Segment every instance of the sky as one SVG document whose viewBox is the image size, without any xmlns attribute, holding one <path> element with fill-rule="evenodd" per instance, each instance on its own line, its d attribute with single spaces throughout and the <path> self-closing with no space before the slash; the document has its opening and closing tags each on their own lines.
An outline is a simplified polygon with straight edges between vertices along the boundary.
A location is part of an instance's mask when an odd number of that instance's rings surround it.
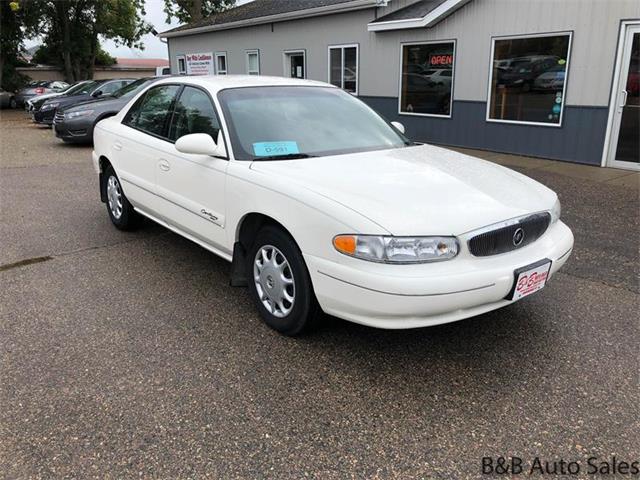
<svg viewBox="0 0 640 480">
<path fill-rule="evenodd" d="M 142 40 L 145 46 L 145 50 L 141 50 L 120 46 L 116 46 L 114 42 L 110 41 L 103 42 L 102 47 L 114 57 L 135 58 L 168 58 L 167 46 L 156 37 L 148 33 Z M 164 0 L 146 0 L 145 11 L 146 9 L 146 21 L 153 25 L 156 31 L 161 32 L 168 30 L 180 24 L 174 19 L 171 24 L 165 23 L 166 15 L 163 10 Z M 39 43 L 39 41 L 26 41 L 25 46 L 29 48 Z M 238 6 L 253 0 L 237 0 Z"/>
</svg>

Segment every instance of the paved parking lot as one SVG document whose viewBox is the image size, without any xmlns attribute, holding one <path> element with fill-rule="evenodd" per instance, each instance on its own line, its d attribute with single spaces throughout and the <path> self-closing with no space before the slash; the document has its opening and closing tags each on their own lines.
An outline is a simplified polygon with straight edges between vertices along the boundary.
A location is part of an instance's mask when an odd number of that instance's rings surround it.
<svg viewBox="0 0 640 480">
<path fill-rule="evenodd" d="M 640 454 L 638 408 L 639 259 L 638 242 L 640 203 L 638 185 L 627 173 L 500 155 L 488 155 L 534 177 L 561 193 L 564 220 L 574 229 L 577 244 L 572 258 L 545 290 L 511 307 L 457 323 L 412 331 L 380 331 L 326 318 L 318 331 L 300 339 L 284 338 L 262 325 L 244 290 L 228 287 L 229 265 L 192 243 L 149 223 L 135 233 L 121 233 L 110 226 L 90 163 L 90 148 L 64 145 L 48 130 L 30 124 L 22 112 L 1 112 L 0 129 L 0 478 L 292 478 L 480 478 L 482 456 L 515 455 L 528 459 L 580 461 L 585 469 L 587 457 L 634 459 Z"/>
</svg>

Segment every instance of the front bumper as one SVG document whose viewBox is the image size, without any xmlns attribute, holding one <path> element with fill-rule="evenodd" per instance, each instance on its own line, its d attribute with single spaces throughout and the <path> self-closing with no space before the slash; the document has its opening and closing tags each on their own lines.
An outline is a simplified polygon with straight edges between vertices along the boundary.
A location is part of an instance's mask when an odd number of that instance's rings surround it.
<svg viewBox="0 0 640 480">
<path fill-rule="evenodd" d="M 516 251 L 489 257 L 472 257 L 464 247 L 457 259 L 448 261 L 415 265 L 387 265 L 349 259 L 343 264 L 309 255 L 304 256 L 311 276 L 316 296 L 322 308 L 326 313 L 358 323 L 379 328 L 398 329 L 422 327 L 451 322 L 478 315 L 514 303 L 506 298 L 514 285 L 514 270 L 546 258 L 552 261 L 550 278 L 558 271 L 570 256 L 574 241 L 572 231 L 559 220 L 537 241 Z"/>
<path fill-rule="evenodd" d="M 41 124 L 52 125 L 54 117 L 56 112 L 55 108 L 47 110 L 43 111 L 41 109 L 36 111 L 32 111 L 32 117 L 34 122 Z"/>
<path fill-rule="evenodd" d="M 66 141 L 80 143 L 92 143 L 93 139 L 93 124 L 85 119 L 77 120 L 66 120 L 66 119 L 61 122 L 56 122 L 52 125 L 55 130 L 56 137 L 60 138 Z"/>
</svg>

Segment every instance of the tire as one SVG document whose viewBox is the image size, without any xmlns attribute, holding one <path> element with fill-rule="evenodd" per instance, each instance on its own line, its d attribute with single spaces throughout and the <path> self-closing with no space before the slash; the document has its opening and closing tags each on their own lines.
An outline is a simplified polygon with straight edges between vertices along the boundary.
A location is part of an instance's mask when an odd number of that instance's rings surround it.
<svg viewBox="0 0 640 480">
<path fill-rule="evenodd" d="M 110 165 L 106 170 L 103 178 L 104 184 L 102 188 L 105 189 L 107 201 L 105 202 L 110 219 L 116 228 L 126 231 L 133 230 L 139 226 L 140 222 L 140 216 L 133 208 L 124 194 L 119 180 L 113 168 Z"/>
<path fill-rule="evenodd" d="M 18 108 L 17 107 L 17 102 L 15 98 L 11 96 L 9 104 L 9 108 L 14 109 Z"/>
<path fill-rule="evenodd" d="M 320 310 L 315 297 L 309 274 L 300 250 L 291 237 L 282 230 L 274 226 L 266 226 L 259 231 L 253 245 L 249 250 L 247 258 L 247 275 L 249 291 L 261 317 L 268 326 L 287 336 L 295 336 L 312 327 L 318 317 Z M 294 300 L 288 300 L 285 293 Z M 275 263 L 271 264 L 275 256 Z"/>
</svg>

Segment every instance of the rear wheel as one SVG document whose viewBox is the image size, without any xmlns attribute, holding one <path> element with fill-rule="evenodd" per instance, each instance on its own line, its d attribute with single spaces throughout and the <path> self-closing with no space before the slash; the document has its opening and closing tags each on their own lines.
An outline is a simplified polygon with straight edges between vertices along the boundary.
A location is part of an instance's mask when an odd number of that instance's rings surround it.
<svg viewBox="0 0 640 480">
<path fill-rule="evenodd" d="M 16 109 L 17 107 L 17 102 L 15 98 L 11 96 L 9 105 L 11 109 Z"/>
<path fill-rule="evenodd" d="M 135 211 L 125 196 L 118 178 L 113 168 L 110 165 L 106 170 L 103 178 L 107 201 L 106 200 L 107 211 L 112 222 L 119 230 L 131 230 L 136 228 L 139 224 L 140 217 Z"/>
<path fill-rule="evenodd" d="M 247 258 L 247 275 L 250 293 L 262 318 L 267 325 L 281 333 L 292 336 L 297 335 L 310 327 L 318 315 L 319 310 L 307 268 L 301 253 L 292 238 L 279 228 L 268 225 L 259 232 Z"/>
</svg>

